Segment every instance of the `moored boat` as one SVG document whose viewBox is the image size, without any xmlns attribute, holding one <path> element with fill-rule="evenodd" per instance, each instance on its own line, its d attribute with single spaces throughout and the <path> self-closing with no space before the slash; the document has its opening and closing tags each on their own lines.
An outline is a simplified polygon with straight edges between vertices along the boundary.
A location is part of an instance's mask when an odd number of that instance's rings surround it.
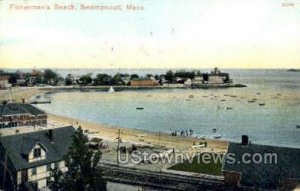
<svg viewBox="0 0 300 191">
<path fill-rule="evenodd" d="M 220 139 L 221 137 L 221 135 L 215 135 L 214 138 L 216 139 Z"/>
<path fill-rule="evenodd" d="M 110 93 L 111 93 L 115 92 L 114 88 L 111 86 L 108 91 Z"/>
</svg>

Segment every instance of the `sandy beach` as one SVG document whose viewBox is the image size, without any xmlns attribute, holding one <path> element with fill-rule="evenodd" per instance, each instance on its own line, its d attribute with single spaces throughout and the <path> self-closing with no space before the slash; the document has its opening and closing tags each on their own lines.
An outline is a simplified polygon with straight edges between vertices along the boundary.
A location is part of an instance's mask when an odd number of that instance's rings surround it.
<svg viewBox="0 0 300 191">
<path fill-rule="evenodd" d="M 118 134 L 119 128 L 121 132 L 121 137 L 123 142 L 131 142 L 143 144 L 150 144 L 156 146 L 164 146 L 168 148 L 176 148 L 182 150 L 190 149 L 194 144 L 197 145 L 201 142 L 208 142 L 208 147 L 211 151 L 220 152 L 225 152 L 227 148 L 228 144 L 226 141 L 216 140 L 202 140 L 195 138 L 189 137 L 173 136 L 163 133 L 155 133 L 147 131 L 133 129 L 123 128 L 116 127 L 103 124 L 99 124 L 81 120 L 73 119 L 68 118 L 51 114 L 48 115 L 50 123 L 54 123 L 61 125 L 72 125 L 76 127 L 81 126 L 85 130 L 89 130 L 91 136 L 100 137 L 107 140 L 112 141 L 116 141 Z"/>
</svg>

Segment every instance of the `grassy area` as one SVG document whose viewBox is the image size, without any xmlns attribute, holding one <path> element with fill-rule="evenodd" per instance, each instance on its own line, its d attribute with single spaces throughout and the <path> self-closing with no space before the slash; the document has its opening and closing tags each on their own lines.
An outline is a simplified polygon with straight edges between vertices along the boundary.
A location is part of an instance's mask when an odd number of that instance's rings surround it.
<svg viewBox="0 0 300 191">
<path fill-rule="evenodd" d="M 177 164 L 169 168 L 171 170 L 183 171 L 190 172 L 205 174 L 221 176 L 223 175 L 221 170 L 222 168 L 222 160 L 216 160 L 216 159 L 224 157 L 224 155 L 223 154 L 209 153 L 202 153 L 200 154 L 194 158 L 192 162 L 186 161 L 183 163 Z"/>
</svg>

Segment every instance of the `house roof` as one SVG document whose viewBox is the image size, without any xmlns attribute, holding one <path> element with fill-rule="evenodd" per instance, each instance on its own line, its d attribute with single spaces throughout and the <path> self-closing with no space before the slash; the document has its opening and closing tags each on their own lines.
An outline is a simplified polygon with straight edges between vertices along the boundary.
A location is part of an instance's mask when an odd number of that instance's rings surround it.
<svg viewBox="0 0 300 191">
<path fill-rule="evenodd" d="M 49 130 L 43 130 L 29 133 L 13 135 L 10 136 L 0 137 L 0 143 L 4 149 L 8 152 L 9 159 L 10 159 L 16 170 L 26 169 L 31 168 L 37 166 L 43 165 L 62 160 L 64 155 L 67 154 L 69 146 L 72 141 L 72 136 L 75 130 L 72 126 L 63 127 L 52 129 L 53 133 L 53 143 L 50 139 L 48 133 Z M 26 157 L 36 144 L 40 144 L 46 151 L 46 159 L 34 162 L 29 163 L 26 158 Z"/>
<path fill-rule="evenodd" d="M 40 115 L 45 114 L 45 112 L 29 104 L 13 103 L 6 103 L 8 104 L 4 104 L 0 105 L 0 116 L 11 115 L 25 114 L 34 115 Z"/>
<path fill-rule="evenodd" d="M 235 155 L 234 159 L 238 162 L 232 163 L 228 160 L 228 155 L 226 160 L 223 166 L 223 171 L 232 171 L 241 173 L 241 185 L 259 188 L 266 189 L 276 189 L 278 185 L 280 178 L 287 178 L 300 179 L 300 163 L 299 159 L 300 153 L 300 149 L 283 147 L 270 146 L 251 144 L 244 146 L 240 144 L 236 143 L 230 143 L 228 150 L 228 154 L 233 154 Z M 252 161 L 248 164 L 243 162 L 242 158 L 245 153 L 250 154 L 252 157 L 256 154 L 262 156 L 264 161 L 264 157 L 268 155 L 268 153 L 275 154 L 277 155 L 277 163 L 274 157 L 271 163 L 267 158 L 266 162 L 256 163 Z M 252 158 L 250 157 L 246 157 L 247 160 Z M 259 160 L 259 156 L 255 158 Z"/>
</svg>

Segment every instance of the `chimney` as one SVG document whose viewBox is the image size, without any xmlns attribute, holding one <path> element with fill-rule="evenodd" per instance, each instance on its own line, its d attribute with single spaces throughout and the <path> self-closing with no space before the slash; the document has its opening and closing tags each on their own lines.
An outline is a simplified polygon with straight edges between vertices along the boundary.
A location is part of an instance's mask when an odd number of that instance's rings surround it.
<svg viewBox="0 0 300 191">
<path fill-rule="evenodd" d="M 53 129 L 49 129 L 48 132 L 48 136 L 50 140 L 51 143 L 54 142 L 53 139 Z"/>
<path fill-rule="evenodd" d="M 244 145 L 248 145 L 249 143 L 249 137 L 246 135 L 242 135 L 242 143 L 240 144 Z"/>
</svg>

